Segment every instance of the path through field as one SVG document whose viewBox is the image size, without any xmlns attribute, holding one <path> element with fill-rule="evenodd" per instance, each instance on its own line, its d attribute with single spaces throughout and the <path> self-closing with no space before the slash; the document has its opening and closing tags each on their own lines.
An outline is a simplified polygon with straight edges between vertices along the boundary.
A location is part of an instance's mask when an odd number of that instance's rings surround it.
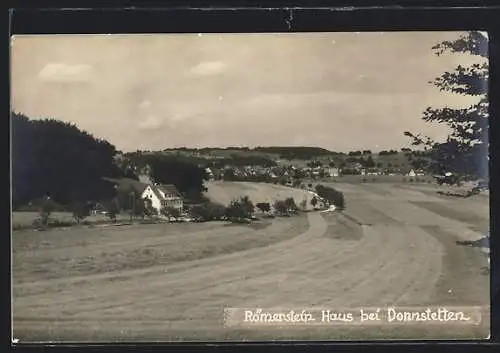
<svg viewBox="0 0 500 353">
<path fill-rule="evenodd" d="M 426 189 L 385 184 L 335 184 L 345 194 L 347 208 L 344 215 L 336 213 L 307 213 L 309 225 L 299 234 L 270 245 L 208 258 L 140 268 L 83 274 L 53 278 L 31 271 L 29 281 L 14 266 L 14 336 L 22 340 L 174 340 L 317 339 L 486 337 L 488 333 L 489 278 L 481 269 L 488 264 L 486 254 L 479 249 L 456 245 L 456 240 L 480 238 L 488 229 L 487 201 L 480 199 L 455 200 L 437 196 Z M 396 327 L 377 327 L 371 330 L 343 326 L 339 328 L 235 330 L 223 327 L 223 312 L 225 307 L 252 308 L 306 308 L 385 307 L 389 305 L 402 306 L 412 305 L 483 306 L 486 314 L 481 326 L 400 328 Z M 263 198 L 272 186 L 242 185 L 241 194 L 260 192 Z M 29 251 L 38 252 L 36 256 L 51 256 L 50 250 L 38 249 L 15 252 L 29 263 Z M 91 255 L 92 247 L 81 246 L 79 251 Z M 236 185 L 231 183 L 227 198 L 231 198 Z M 116 249 L 126 245 L 112 244 Z M 224 186 L 219 184 L 219 196 Z"/>
</svg>

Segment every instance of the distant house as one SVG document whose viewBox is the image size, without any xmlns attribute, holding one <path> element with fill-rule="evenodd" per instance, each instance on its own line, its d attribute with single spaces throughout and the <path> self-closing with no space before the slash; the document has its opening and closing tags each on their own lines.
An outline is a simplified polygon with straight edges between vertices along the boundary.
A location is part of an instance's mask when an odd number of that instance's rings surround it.
<svg viewBox="0 0 500 353">
<path fill-rule="evenodd" d="M 175 209 L 180 212 L 182 211 L 183 207 L 183 197 L 174 185 L 170 184 L 165 184 L 161 185 L 148 185 L 144 190 L 141 195 L 143 199 L 147 199 L 151 200 L 152 206 L 159 214 L 162 208 L 171 208 Z"/>
<path fill-rule="evenodd" d="M 183 198 L 181 194 L 174 185 L 170 184 L 156 185 L 152 183 L 148 183 L 126 178 L 118 179 L 102 178 L 114 184 L 117 190 L 128 191 L 133 191 L 138 194 L 139 194 L 142 199 L 151 201 L 151 204 L 158 214 L 160 214 L 161 209 L 165 207 L 177 209 L 178 211 L 182 211 L 183 207 Z"/>
<path fill-rule="evenodd" d="M 331 177 L 338 177 L 339 175 L 339 169 L 337 168 L 329 168 L 328 171 L 328 175 Z"/>
<path fill-rule="evenodd" d="M 411 177 L 415 177 L 416 175 L 415 171 L 412 169 L 408 172 L 408 173 L 407 175 Z"/>
<path fill-rule="evenodd" d="M 209 169 L 208 167 L 204 169 L 206 170 L 205 171 L 210 181 L 212 181 L 216 178 L 215 177 L 213 172 L 210 167 Z"/>
</svg>

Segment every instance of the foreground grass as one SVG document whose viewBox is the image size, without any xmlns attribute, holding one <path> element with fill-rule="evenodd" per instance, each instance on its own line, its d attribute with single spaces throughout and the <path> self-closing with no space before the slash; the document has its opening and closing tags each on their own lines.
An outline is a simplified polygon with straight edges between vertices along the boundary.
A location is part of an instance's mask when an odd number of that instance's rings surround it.
<svg viewBox="0 0 500 353">
<path fill-rule="evenodd" d="M 127 226 L 98 229 L 72 228 L 65 230 L 51 230 L 42 232 L 30 231 L 18 231 L 13 233 L 13 283 L 22 283 L 41 280 L 102 273 L 116 271 L 138 269 L 200 259 L 269 245 L 292 238 L 306 231 L 310 227 L 305 214 L 294 217 L 262 221 L 249 225 L 235 225 L 217 222 L 186 224 L 160 224 Z"/>
</svg>

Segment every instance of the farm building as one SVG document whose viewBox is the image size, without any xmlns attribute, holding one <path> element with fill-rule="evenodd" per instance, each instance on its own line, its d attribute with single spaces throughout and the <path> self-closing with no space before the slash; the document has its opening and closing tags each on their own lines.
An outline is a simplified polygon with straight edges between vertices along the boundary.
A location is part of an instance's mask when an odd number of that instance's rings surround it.
<svg viewBox="0 0 500 353">
<path fill-rule="evenodd" d="M 146 200 L 146 199 L 150 200 L 153 208 L 160 214 L 161 209 L 165 207 L 177 209 L 178 211 L 182 211 L 183 207 L 183 198 L 181 194 L 174 185 L 170 184 L 159 185 L 152 183 L 147 183 L 126 178 L 119 179 L 104 178 L 104 179 L 116 185 L 117 190 L 126 191 L 134 191 L 141 196 L 142 199 Z"/>
<path fill-rule="evenodd" d="M 329 168 L 328 171 L 329 176 L 332 177 L 338 177 L 339 175 L 339 168 Z"/>
<path fill-rule="evenodd" d="M 141 195 L 143 199 L 147 199 L 151 200 L 152 206 L 157 210 L 158 214 L 162 208 L 172 208 L 176 209 L 180 212 L 183 208 L 183 200 L 182 196 L 179 192 L 174 185 L 168 184 L 162 185 L 147 185 L 143 191 Z"/>
</svg>

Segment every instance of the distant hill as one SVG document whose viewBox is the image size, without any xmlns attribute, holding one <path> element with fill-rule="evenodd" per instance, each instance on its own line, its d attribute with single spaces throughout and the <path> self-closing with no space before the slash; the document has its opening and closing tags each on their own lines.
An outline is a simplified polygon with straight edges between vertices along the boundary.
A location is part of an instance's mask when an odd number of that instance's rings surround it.
<svg viewBox="0 0 500 353">
<path fill-rule="evenodd" d="M 172 155 L 195 163 L 218 167 L 228 164 L 237 166 L 248 165 L 257 165 L 268 166 L 290 164 L 300 167 L 305 167 L 312 161 L 318 161 L 324 166 L 332 166 L 341 167 L 349 163 L 359 162 L 363 165 L 375 167 L 382 169 L 398 169 L 406 172 L 412 169 L 424 168 L 426 159 L 419 155 L 419 151 L 413 151 L 409 149 L 382 151 L 375 153 L 368 150 L 344 152 L 335 152 L 324 148 L 303 146 L 270 146 L 252 148 L 246 147 L 208 148 L 181 148 L 167 149 L 157 152 L 142 152 L 146 154 L 163 154 Z"/>
<path fill-rule="evenodd" d="M 271 147 L 257 147 L 253 150 L 257 151 L 279 155 L 279 158 L 284 159 L 301 159 L 305 160 L 312 159 L 319 156 L 334 155 L 335 153 L 326 149 L 317 147 L 306 147 L 294 146 L 290 147 L 280 146 L 273 146 Z"/>
<path fill-rule="evenodd" d="M 308 160 L 316 158 L 320 156 L 333 156 L 341 153 L 333 152 L 323 148 L 317 147 L 295 146 L 270 146 L 268 147 L 257 147 L 253 148 L 245 147 L 209 148 L 182 148 L 166 149 L 162 152 L 169 154 L 197 156 L 207 156 L 223 158 L 228 158 L 238 156 L 250 156 L 270 158 L 275 160 L 278 159 L 286 159 L 290 160 L 295 159 L 304 160 Z"/>
</svg>

